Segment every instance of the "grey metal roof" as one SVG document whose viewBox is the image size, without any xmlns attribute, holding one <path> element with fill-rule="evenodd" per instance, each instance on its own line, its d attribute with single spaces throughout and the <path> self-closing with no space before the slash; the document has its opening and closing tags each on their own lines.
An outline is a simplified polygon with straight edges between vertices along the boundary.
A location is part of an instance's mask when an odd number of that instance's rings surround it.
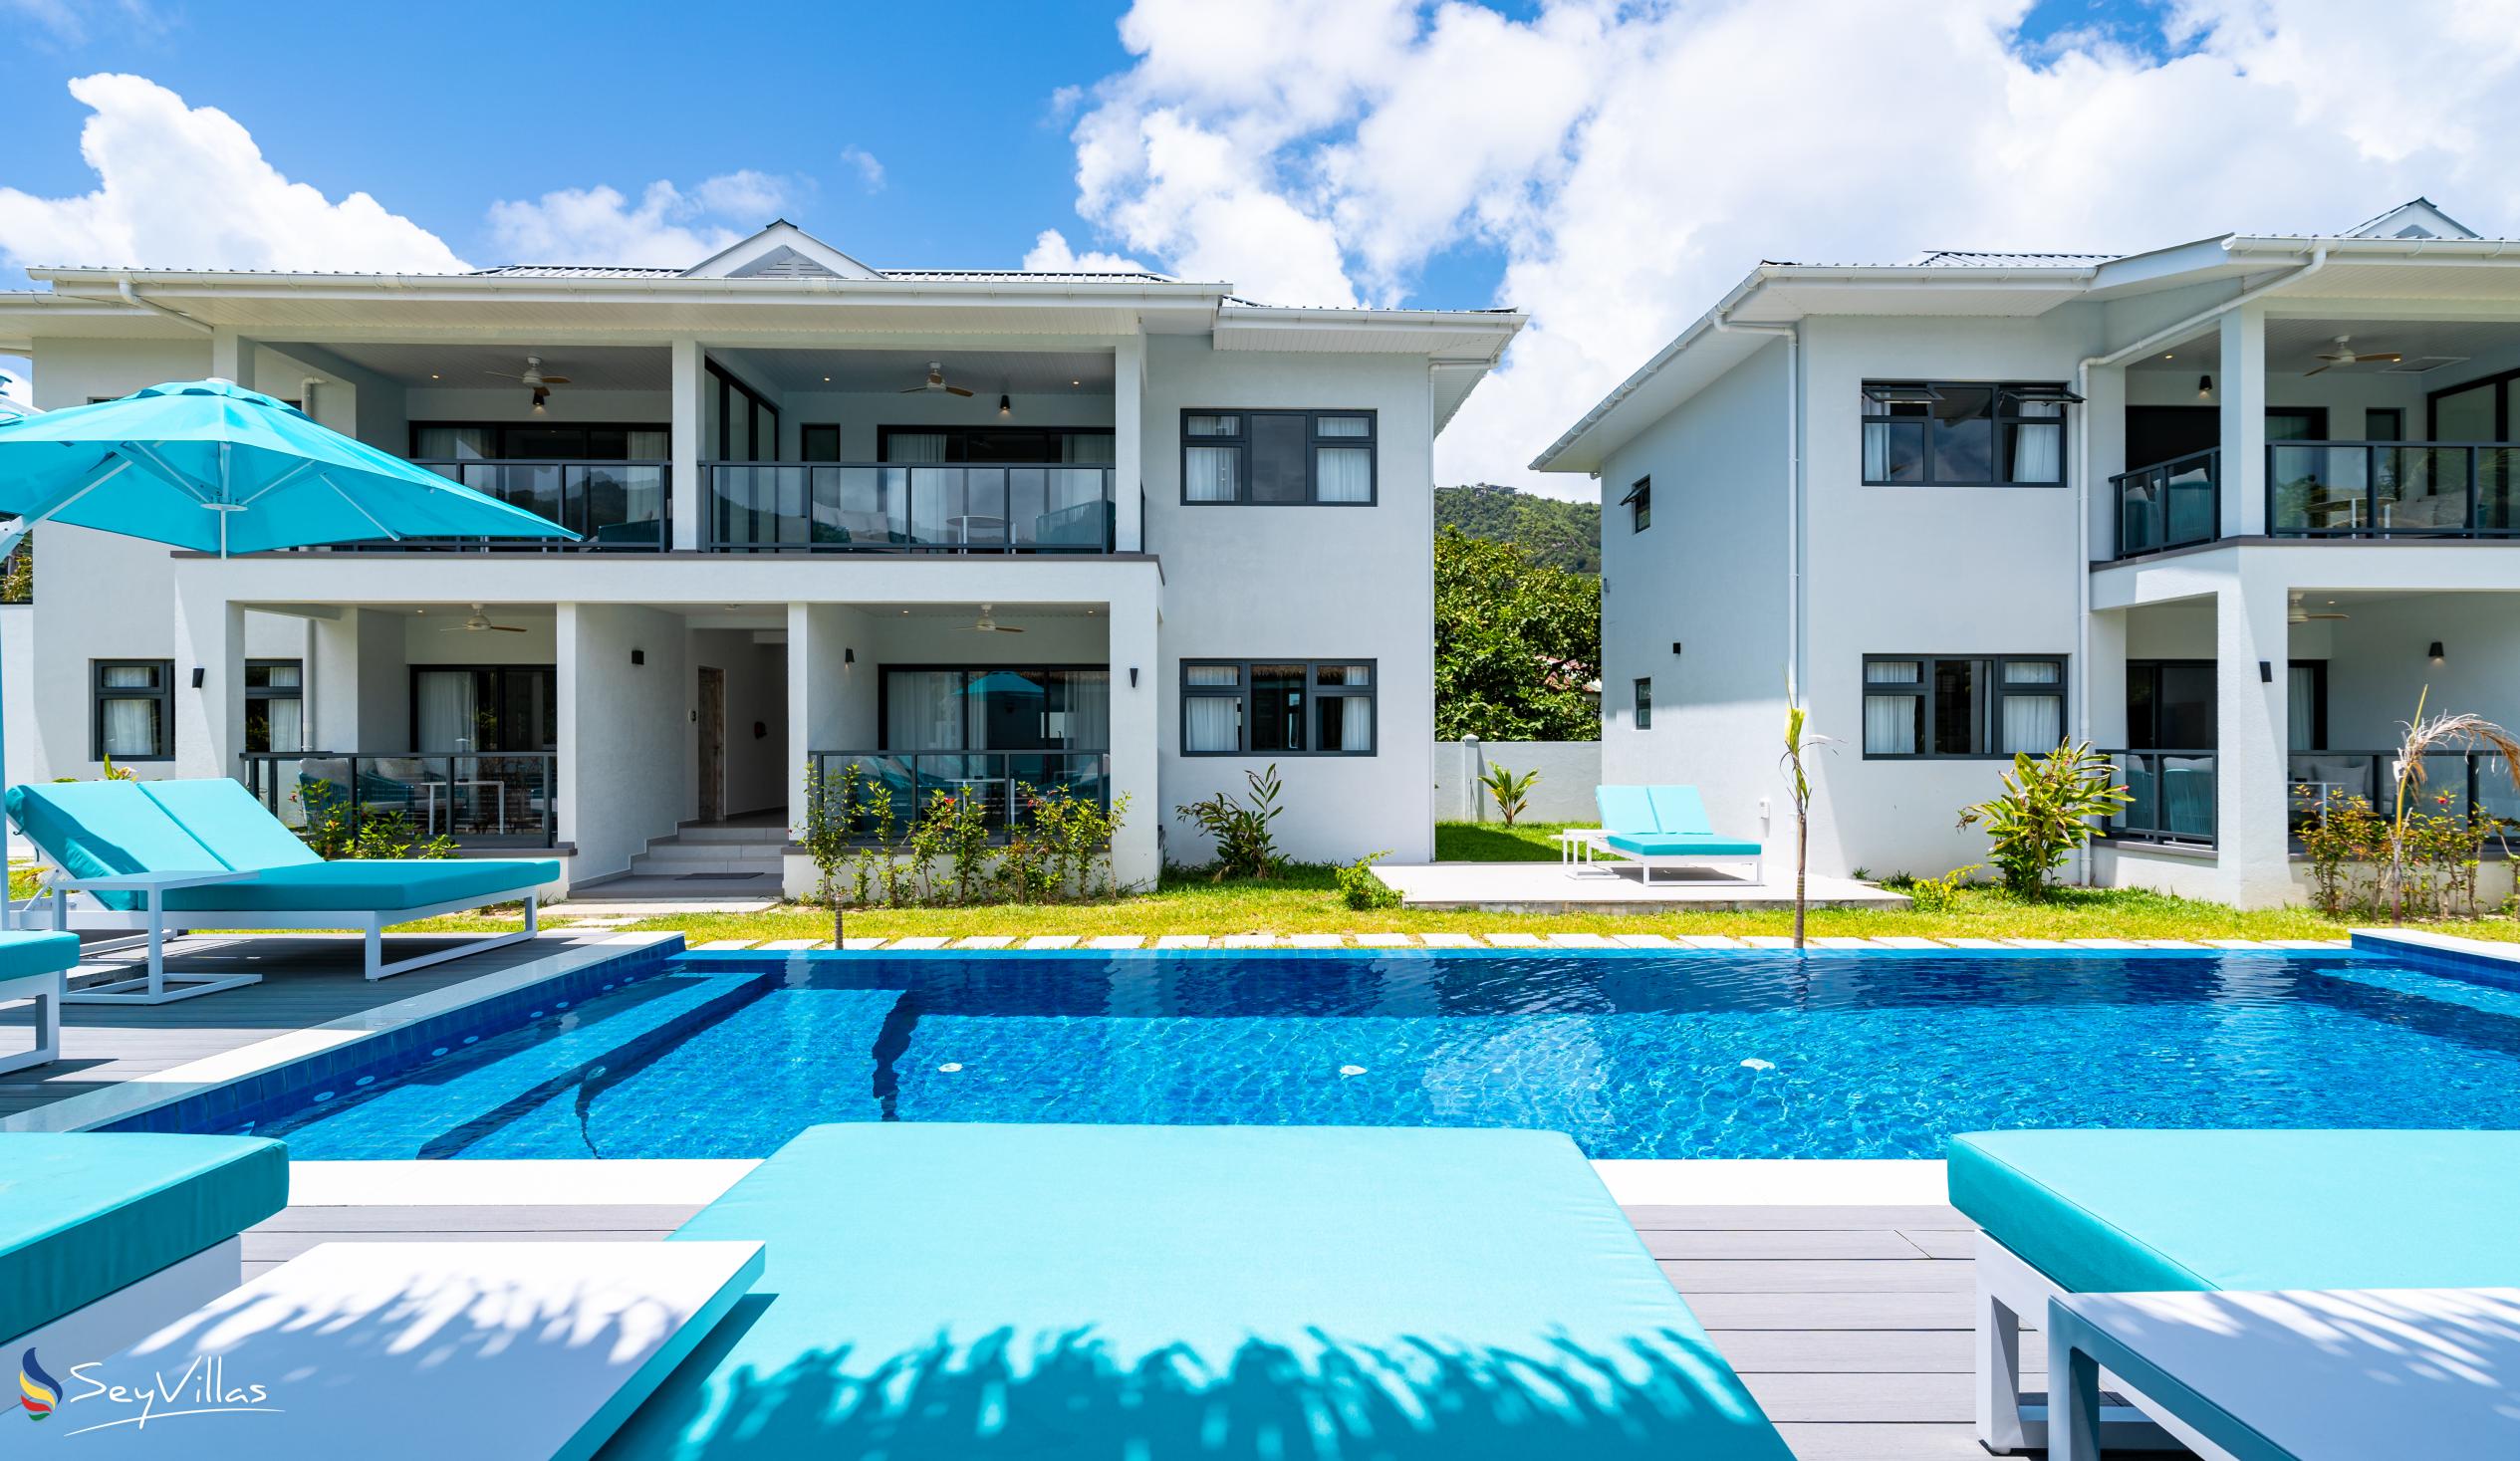
<svg viewBox="0 0 2520 1461">
<path fill-rule="evenodd" d="M 584 266 L 511 265 L 473 271 L 471 277 L 550 278 L 611 278 L 630 279 L 678 277 L 686 271 L 680 268 L 636 266 Z"/>
<path fill-rule="evenodd" d="M 2119 254 L 2100 252 L 2007 252 L 1952 250 L 1933 250 L 1921 254 L 1906 262 L 1913 267 L 1967 268 L 2045 268 L 2078 267 L 2123 257 Z"/>
<path fill-rule="evenodd" d="M 1182 282 L 1172 277 L 1149 271 L 1052 271 L 941 269 L 883 269 L 879 271 L 887 279 L 1042 281 L 1127 281 L 1168 283 Z"/>
</svg>

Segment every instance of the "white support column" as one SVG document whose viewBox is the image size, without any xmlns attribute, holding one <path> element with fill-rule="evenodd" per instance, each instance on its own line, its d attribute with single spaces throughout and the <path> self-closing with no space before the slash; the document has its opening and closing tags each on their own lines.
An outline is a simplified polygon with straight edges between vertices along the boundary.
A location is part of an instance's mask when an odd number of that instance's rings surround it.
<svg viewBox="0 0 2520 1461">
<path fill-rule="evenodd" d="M 1158 774 L 1165 744 L 1161 709 L 1165 676 L 1159 656 L 1159 600 L 1150 574 L 1134 574 L 1129 591 L 1115 593 L 1109 604 L 1110 738 L 1112 793 L 1116 804 L 1125 795 L 1129 801 L 1126 819 L 1115 842 L 1112 857 L 1115 879 L 1122 886 L 1151 886 L 1160 870 L 1158 831 L 1168 814 L 1159 797 Z"/>
<path fill-rule="evenodd" d="M 227 598 L 218 575 L 176 572 L 173 740 L 179 769 L 185 775 L 236 777 L 243 769 L 238 757 L 244 745 L 244 609 Z M 195 669 L 201 671 L 198 689 L 192 683 Z"/>
<path fill-rule="evenodd" d="M 1115 511 L 1115 547 L 1125 553 L 1144 550 L 1143 520 L 1142 467 L 1144 452 L 1143 398 L 1145 344 L 1143 335 L 1134 335 L 1118 343 L 1114 351 Z"/>
<path fill-rule="evenodd" d="M 228 380 L 247 389 L 256 389 L 255 366 L 259 343 L 239 335 L 231 329 L 217 328 L 211 332 L 211 376 Z"/>
<path fill-rule="evenodd" d="M 583 672 L 579 605 L 564 602 L 556 606 L 555 662 L 556 742 L 560 752 L 556 772 L 556 840 L 565 847 L 577 844 L 579 825 L 586 795 L 600 791 L 598 779 L 580 749 L 583 743 L 580 704 Z"/>
<path fill-rule="evenodd" d="M 2128 737 L 2127 666 L 2128 613 L 2124 610 L 2099 610 L 2089 615 L 2083 713 L 2076 735 L 2101 748 L 2124 748 Z"/>
<path fill-rule="evenodd" d="M 2088 373 L 2085 404 L 2077 408 L 2083 440 L 2089 559 L 2096 562 L 2113 560 L 2118 554 L 2120 530 L 2118 500 L 2110 479 L 2142 463 L 2128 463 L 2125 448 L 2126 372 L 2123 366 L 2094 366 Z"/>
<path fill-rule="evenodd" d="M 704 459 L 702 390 L 707 380 L 701 345 L 694 340 L 675 340 L 671 345 L 670 426 L 671 478 L 671 550 L 694 551 L 701 547 L 705 496 L 700 463 Z"/>
<path fill-rule="evenodd" d="M 2263 305 L 2244 305 L 2221 316 L 2219 324 L 2220 370 L 2216 378 L 2220 412 L 2220 455 L 2221 533 L 2223 537 L 2260 536 L 2266 532 L 2265 423 L 2265 314 Z"/>
<path fill-rule="evenodd" d="M 2216 840 L 2218 878 L 2225 900 L 2242 907 L 2276 906 L 2294 898 L 2288 859 L 2288 759 L 2286 671 L 2289 653 L 2284 585 L 2263 572 L 2235 574 L 2216 594 L 2217 733 Z"/>
</svg>

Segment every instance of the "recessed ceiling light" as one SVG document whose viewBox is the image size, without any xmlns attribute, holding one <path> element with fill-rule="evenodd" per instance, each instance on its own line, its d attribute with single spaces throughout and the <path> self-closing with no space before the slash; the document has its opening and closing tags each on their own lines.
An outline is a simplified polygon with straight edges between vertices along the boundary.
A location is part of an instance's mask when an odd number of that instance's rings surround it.
<svg viewBox="0 0 2520 1461">
<path fill-rule="evenodd" d="M 2165 361 L 2174 360 L 2174 355 L 2165 353 L 2162 358 Z"/>
<path fill-rule="evenodd" d="M 430 377 L 433 381 L 442 378 L 438 373 L 432 372 Z"/>
<path fill-rule="evenodd" d="M 831 383 L 832 377 L 828 375 L 821 377 L 825 383 Z"/>
<path fill-rule="evenodd" d="M 1071 384 L 1075 386 L 1081 385 L 1081 379 L 1072 379 Z"/>
</svg>

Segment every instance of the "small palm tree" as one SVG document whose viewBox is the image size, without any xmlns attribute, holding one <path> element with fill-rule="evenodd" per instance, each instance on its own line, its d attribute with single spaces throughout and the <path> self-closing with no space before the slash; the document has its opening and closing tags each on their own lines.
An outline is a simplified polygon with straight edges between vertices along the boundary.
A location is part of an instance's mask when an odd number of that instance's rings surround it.
<svg viewBox="0 0 2520 1461">
<path fill-rule="evenodd" d="M 1807 708 L 1801 705 L 1789 678 L 1784 750 L 1779 764 L 1787 771 L 1790 795 L 1795 807 L 1796 833 L 1793 942 L 1797 950 L 1805 946 L 1808 823 L 1812 790 L 1806 767 L 1806 755 L 1831 743 L 1831 738 L 1808 731 Z"/>
<path fill-rule="evenodd" d="M 2403 724 L 2404 734 L 2397 752 L 2398 763 L 2390 847 L 2393 921 L 2402 922 L 2405 889 L 2404 858 L 2405 832 L 2411 792 L 2426 780 L 2425 756 L 2427 752 L 2470 749 L 2481 745 L 2499 753 L 2516 790 L 2520 790 L 2520 735 L 2473 713 L 2445 713 L 2425 718 L 2428 687 L 2419 696 L 2414 719 Z"/>
</svg>

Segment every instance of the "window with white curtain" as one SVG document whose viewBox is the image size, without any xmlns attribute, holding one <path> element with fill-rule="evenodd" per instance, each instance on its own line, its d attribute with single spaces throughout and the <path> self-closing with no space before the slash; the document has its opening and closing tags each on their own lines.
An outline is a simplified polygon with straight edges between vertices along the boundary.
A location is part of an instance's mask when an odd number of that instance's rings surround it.
<svg viewBox="0 0 2520 1461">
<path fill-rule="evenodd" d="M 173 757 L 172 660 L 92 661 L 94 715 L 92 733 L 94 758 L 124 762 L 165 760 Z"/>
<path fill-rule="evenodd" d="M 2044 756 L 2065 739 L 2065 660 L 2054 656 L 1869 656 L 1864 660 L 1863 713 L 1864 754 L 1869 758 L 1946 758 L 2007 757 L 2020 752 Z"/>
<path fill-rule="evenodd" d="M 1864 381 L 1861 400 L 1863 479 L 1867 485 L 2062 485 L 2065 408 L 2081 399 L 2059 382 Z"/>
<path fill-rule="evenodd" d="M 1371 411 L 1201 410 L 1182 412 L 1182 502 L 1189 504 L 1255 503 L 1371 506 L 1377 499 L 1377 414 Z"/>
<path fill-rule="evenodd" d="M 246 667 L 246 700 L 245 751 L 293 753 L 306 750 L 303 739 L 303 665 L 299 660 L 249 660 Z"/>
<path fill-rule="evenodd" d="M 1378 669 L 1375 660 L 1265 660 L 1184 662 L 1182 669 L 1182 751 L 1190 756 L 1234 754 L 1364 756 L 1375 754 L 1378 731 Z"/>
</svg>

